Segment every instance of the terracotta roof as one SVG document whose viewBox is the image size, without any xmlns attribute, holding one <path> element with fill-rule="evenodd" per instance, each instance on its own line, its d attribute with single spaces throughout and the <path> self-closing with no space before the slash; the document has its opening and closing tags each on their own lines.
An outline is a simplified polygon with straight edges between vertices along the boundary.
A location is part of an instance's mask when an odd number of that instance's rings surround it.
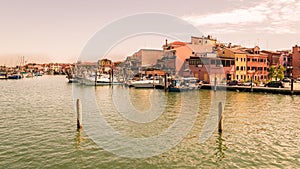
<svg viewBox="0 0 300 169">
<path fill-rule="evenodd" d="M 186 42 L 185 42 L 176 41 L 169 44 L 174 45 L 179 45 L 183 46 L 187 44 Z"/>
</svg>

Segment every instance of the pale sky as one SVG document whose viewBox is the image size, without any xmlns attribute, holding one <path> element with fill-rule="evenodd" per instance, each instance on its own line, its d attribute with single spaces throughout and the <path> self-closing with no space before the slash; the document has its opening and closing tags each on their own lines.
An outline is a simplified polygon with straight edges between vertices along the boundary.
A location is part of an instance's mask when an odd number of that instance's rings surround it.
<svg viewBox="0 0 300 169">
<path fill-rule="evenodd" d="M 300 44 L 300 0 L 221 0 L 202 0 L 167 0 L 163 1 L 155 0 L 130 0 L 126 1 L 112 0 L 106 1 L 94 0 L 0 0 L 0 65 L 16 65 L 19 57 L 24 56 L 27 62 L 75 62 L 89 39 L 99 30 L 114 21 L 126 16 L 146 12 L 155 12 L 169 14 L 182 19 L 194 25 L 205 35 L 209 34 L 221 42 L 230 42 L 247 46 L 259 45 L 263 49 L 292 49 L 293 45 Z M 117 58 L 124 58 L 140 48 L 152 48 L 159 49 L 164 43 L 165 37 L 152 37 L 146 36 L 143 38 L 134 38 L 121 43 L 112 50 Z"/>
</svg>

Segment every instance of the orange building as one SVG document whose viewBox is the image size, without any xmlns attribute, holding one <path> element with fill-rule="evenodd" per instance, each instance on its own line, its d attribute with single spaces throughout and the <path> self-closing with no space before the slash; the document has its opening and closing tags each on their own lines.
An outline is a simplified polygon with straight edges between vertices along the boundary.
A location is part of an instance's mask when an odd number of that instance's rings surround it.
<svg viewBox="0 0 300 169">
<path fill-rule="evenodd" d="M 246 53 L 247 59 L 247 78 L 250 79 L 253 74 L 253 80 L 264 81 L 268 79 L 268 70 L 269 66 L 267 58 L 268 58 L 268 55 L 260 52 L 260 48 L 257 46 L 253 47 L 255 48 L 246 49 L 247 55 Z"/>
<path fill-rule="evenodd" d="M 191 37 L 191 42 L 181 42 L 177 41 L 170 43 L 168 43 L 166 39 L 166 43 L 163 47 L 163 55 L 164 57 L 160 60 L 158 62 L 158 68 L 164 70 L 169 73 L 173 75 L 186 76 L 200 76 L 197 74 L 193 74 L 189 68 L 189 63 L 188 62 L 189 58 L 194 57 L 199 57 L 199 55 L 204 53 L 208 54 L 213 52 L 213 48 L 216 40 L 214 39 L 210 36 L 207 37 Z"/>
<path fill-rule="evenodd" d="M 293 47 L 292 56 L 292 64 L 293 68 L 292 73 L 293 78 L 299 78 L 300 76 L 300 47 L 296 45 Z"/>
</svg>

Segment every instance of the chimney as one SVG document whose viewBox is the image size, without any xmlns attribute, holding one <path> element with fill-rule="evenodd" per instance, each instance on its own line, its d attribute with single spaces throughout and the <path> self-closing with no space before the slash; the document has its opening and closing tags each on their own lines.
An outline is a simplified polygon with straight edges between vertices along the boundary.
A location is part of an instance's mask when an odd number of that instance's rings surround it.
<svg viewBox="0 0 300 169">
<path fill-rule="evenodd" d="M 228 48 L 231 48 L 231 43 L 229 43 L 228 46 Z"/>
<path fill-rule="evenodd" d="M 165 43 L 166 47 L 168 44 L 168 40 L 167 39 L 165 40 L 166 44 Z"/>
</svg>

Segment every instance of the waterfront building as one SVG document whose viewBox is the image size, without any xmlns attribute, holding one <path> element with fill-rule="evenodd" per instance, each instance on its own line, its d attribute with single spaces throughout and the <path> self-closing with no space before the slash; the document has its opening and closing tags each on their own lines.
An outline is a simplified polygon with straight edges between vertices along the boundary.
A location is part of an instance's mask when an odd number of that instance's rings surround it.
<svg viewBox="0 0 300 169">
<path fill-rule="evenodd" d="M 192 36 L 191 39 L 191 43 L 197 45 L 207 45 L 216 46 L 217 44 L 217 40 L 211 37 L 213 36 L 209 35 L 206 37 L 204 36 L 200 37 Z"/>
<path fill-rule="evenodd" d="M 98 67 L 99 73 L 107 73 L 111 71 L 112 67 L 112 61 L 108 59 L 100 59 L 102 60 L 98 60 L 97 65 L 98 63 Z"/>
<path fill-rule="evenodd" d="M 162 58 L 163 56 L 163 52 L 162 50 L 150 49 L 140 49 L 139 51 L 134 53 L 132 56 L 132 57 L 135 58 L 136 63 L 137 61 L 136 66 L 141 67 L 152 67 L 156 64 L 157 60 Z"/>
<path fill-rule="evenodd" d="M 208 54 L 213 52 L 214 45 L 216 40 L 211 37 L 212 36 L 204 37 L 193 37 L 195 36 L 191 37 L 191 42 L 181 42 L 177 41 L 170 43 L 168 43 L 166 39 L 166 43 L 163 47 L 163 58 L 157 61 L 156 67 L 167 72 L 167 73 L 171 73 L 171 75 L 183 76 L 198 76 L 197 78 L 199 78 L 198 74 L 195 75 L 191 69 L 190 71 L 189 62 L 189 58 L 194 57 L 199 57 L 200 54 L 206 53 Z"/>
<path fill-rule="evenodd" d="M 132 72 L 129 74 L 135 74 L 139 73 L 145 69 L 153 67 L 156 65 L 157 61 L 163 57 L 163 52 L 162 50 L 150 49 L 140 49 L 139 51 L 135 52 L 132 56 L 128 56 L 125 61 L 124 66 L 127 73 Z"/>
<path fill-rule="evenodd" d="M 235 67 L 234 72 L 231 77 L 230 79 L 233 80 L 245 80 L 247 79 L 246 60 L 247 59 L 246 52 L 241 50 L 240 51 L 241 46 L 231 46 L 231 44 L 229 44 L 228 47 L 218 49 L 218 55 L 221 59 L 222 58 L 234 59 Z"/>
<path fill-rule="evenodd" d="M 247 79 L 249 80 L 253 75 L 253 80 L 262 81 L 266 81 L 268 78 L 268 70 L 269 66 L 268 61 L 268 55 L 260 52 L 260 48 L 257 46 L 253 47 L 255 48 L 248 48 L 240 49 L 246 52 L 247 60 L 246 64 L 247 66 Z"/>
<path fill-rule="evenodd" d="M 234 59 L 232 58 L 222 57 L 218 57 L 216 53 L 216 52 L 212 53 L 200 53 L 195 57 L 191 57 L 187 60 L 189 64 L 189 68 L 192 72 L 194 76 L 200 80 L 207 81 L 205 82 L 213 83 L 214 79 L 217 78 L 217 82 L 220 82 L 226 80 L 224 79 L 230 80 L 234 71 Z"/>
<path fill-rule="evenodd" d="M 296 44 L 293 48 L 292 53 L 292 65 L 293 69 L 292 70 L 292 74 L 293 78 L 299 78 L 300 76 L 300 47 L 297 45 Z"/>
<path fill-rule="evenodd" d="M 285 77 L 289 77 L 289 78 L 291 77 L 292 69 L 292 54 L 291 50 L 284 50 L 280 51 L 276 51 L 280 53 L 281 53 L 279 60 L 280 64 L 281 65 L 285 68 L 284 75 Z"/>
<path fill-rule="evenodd" d="M 278 67 L 276 66 L 280 65 L 280 59 L 281 53 L 279 52 L 270 51 L 266 50 L 262 50 L 261 53 L 267 54 L 268 58 L 269 66 L 273 66 Z"/>
</svg>

